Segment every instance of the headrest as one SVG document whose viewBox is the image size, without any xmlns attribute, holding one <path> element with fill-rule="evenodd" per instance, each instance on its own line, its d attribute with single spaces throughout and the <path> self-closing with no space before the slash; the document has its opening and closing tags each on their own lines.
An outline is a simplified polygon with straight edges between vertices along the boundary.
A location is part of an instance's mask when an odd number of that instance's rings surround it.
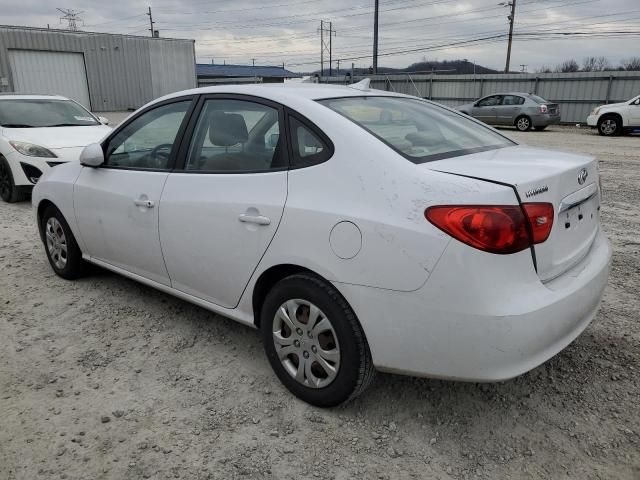
<svg viewBox="0 0 640 480">
<path fill-rule="evenodd" d="M 241 143 L 245 143 L 248 139 L 248 130 L 243 116 L 239 114 L 220 112 L 214 112 L 209 123 L 209 137 L 211 144 L 219 146 L 232 146 Z"/>
</svg>

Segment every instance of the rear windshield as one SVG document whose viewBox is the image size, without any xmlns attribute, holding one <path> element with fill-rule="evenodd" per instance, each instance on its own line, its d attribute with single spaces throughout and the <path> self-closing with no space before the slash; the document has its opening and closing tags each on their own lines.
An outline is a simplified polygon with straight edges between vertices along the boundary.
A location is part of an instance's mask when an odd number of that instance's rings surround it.
<svg viewBox="0 0 640 480">
<path fill-rule="evenodd" d="M 78 104 L 69 100 L 39 99 L 10 99 L 0 101 L 0 125 L 7 128 L 26 128 L 68 126 L 82 126 L 95 125 L 99 123 L 90 113 Z"/>
<path fill-rule="evenodd" d="M 516 144 L 493 130 L 465 116 L 417 99 L 394 97 L 368 97 L 351 97 L 320 100 L 319 102 L 356 123 L 413 162 L 420 163 L 506 147 Z"/>
<path fill-rule="evenodd" d="M 549 102 L 543 98 L 536 95 L 530 94 L 529 93 L 529 98 L 530 98 L 534 101 L 539 104 L 544 104 L 551 103 Z"/>
</svg>

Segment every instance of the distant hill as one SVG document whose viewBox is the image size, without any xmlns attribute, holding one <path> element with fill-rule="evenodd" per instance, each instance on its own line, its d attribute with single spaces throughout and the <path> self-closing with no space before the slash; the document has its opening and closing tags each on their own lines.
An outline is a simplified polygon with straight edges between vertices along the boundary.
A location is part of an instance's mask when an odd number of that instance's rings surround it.
<svg viewBox="0 0 640 480">
<path fill-rule="evenodd" d="M 465 59 L 460 60 L 442 61 L 424 61 L 412 64 L 405 68 L 378 67 L 378 73 L 384 74 L 405 73 L 428 73 L 432 72 L 442 74 L 474 74 L 474 63 Z M 501 73 L 499 71 L 475 64 L 475 74 Z M 335 67 L 332 72 L 332 76 L 340 76 L 351 72 L 351 68 L 347 69 L 342 68 L 338 71 Z M 371 73 L 371 70 L 366 68 L 354 68 L 354 75 L 366 75 Z M 305 74 L 312 75 L 320 74 L 319 70 Z M 328 75 L 328 64 L 325 70 L 325 75 Z"/>
</svg>

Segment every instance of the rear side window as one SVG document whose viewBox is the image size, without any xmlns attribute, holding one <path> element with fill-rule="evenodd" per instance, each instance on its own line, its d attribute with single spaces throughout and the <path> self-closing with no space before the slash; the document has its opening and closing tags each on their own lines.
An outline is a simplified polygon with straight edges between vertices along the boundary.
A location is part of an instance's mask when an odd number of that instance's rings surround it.
<svg viewBox="0 0 640 480">
<path fill-rule="evenodd" d="M 320 133 L 316 131 L 295 117 L 289 116 L 289 122 L 292 140 L 293 155 L 292 164 L 292 168 L 314 165 L 321 163 L 329 159 L 332 154 L 332 147 L 322 137 Z"/>
<path fill-rule="evenodd" d="M 503 101 L 502 105 L 507 106 L 520 105 L 524 104 L 525 100 L 523 97 L 512 95 L 505 95 Z"/>
</svg>

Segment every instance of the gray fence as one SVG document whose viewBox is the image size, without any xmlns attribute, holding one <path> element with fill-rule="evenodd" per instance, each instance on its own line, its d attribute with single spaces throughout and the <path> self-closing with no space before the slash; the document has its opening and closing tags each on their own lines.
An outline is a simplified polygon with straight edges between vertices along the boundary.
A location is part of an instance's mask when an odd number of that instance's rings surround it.
<svg viewBox="0 0 640 480">
<path fill-rule="evenodd" d="M 593 108 L 602 104 L 622 102 L 640 94 L 640 72 L 625 71 L 615 72 L 592 72 L 532 74 L 439 75 L 425 74 L 412 74 L 355 76 L 354 81 L 370 78 L 372 88 L 409 94 L 432 100 L 451 107 L 455 107 L 475 100 L 488 94 L 506 92 L 527 92 L 534 93 L 552 102 L 560 104 L 562 123 L 584 123 Z M 348 77 L 322 77 L 322 83 L 348 83 Z"/>
</svg>

